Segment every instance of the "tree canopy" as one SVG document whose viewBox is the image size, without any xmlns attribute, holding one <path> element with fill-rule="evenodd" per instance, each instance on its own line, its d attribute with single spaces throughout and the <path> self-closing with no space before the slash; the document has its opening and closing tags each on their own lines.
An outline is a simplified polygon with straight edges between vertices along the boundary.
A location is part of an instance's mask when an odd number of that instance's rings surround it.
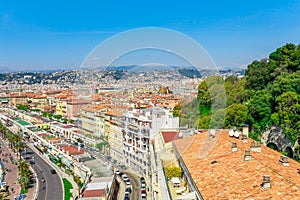
<svg viewBox="0 0 300 200">
<path fill-rule="evenodd" d="M 283 131 L 290 139 L 293 145 L 300 136 L 300 45 L 286 44 L 272 52 L 269 57 L 261 60 L 256 60 L 249 64 L 246 71 L 245 77 L 241 79 L 235 76 L 230 76 L 224 79 L 218 76 L 209 77 L 204 81 L 199 84 L 197 100 L 198 102 L 198 108 L 185 106 L 180 108 L 189 109 L 189 112 L 198 113 L 193 126 L 203 128 L 209 128 L 213 122 L 219 128 L 230 128 L 234 126 L 240 128 L 244 124 L 248 124 L 252 130 L 251 137 L 258 139 L 261 134 L 266 128 L 274 125 L 282 127 Z M 219 95 L 225 88 L 226 98 L 226 107 L 222 106 L 222 99 Z M 188 121 L 188 111 L 181 111 L 181 121 Z M 224 122 L 219 122 L 223 118 L 217 115 L 226 113 Z M 216 105 L 214 110 L 212 104 Z M 217 114 L 214 117 L 213 113 Z"/>
</svg>

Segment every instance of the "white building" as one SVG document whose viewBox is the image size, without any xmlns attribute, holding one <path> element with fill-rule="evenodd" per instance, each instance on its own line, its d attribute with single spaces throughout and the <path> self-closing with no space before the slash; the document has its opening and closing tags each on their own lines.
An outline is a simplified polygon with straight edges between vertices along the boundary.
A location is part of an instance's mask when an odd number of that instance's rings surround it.
<svg viewBox="0 0 300 200">
<path fill-rule="evenodd" d="M 125 125 L 123 131 L 122 129 L 124 142 L 123 151 L 125 157 L 124 161 L 126 165 L 142 174 L 148 175 L 149 171 L 150 161 L 150 151 L 149 149 L 150 143 L 154 138 L 155 134 L 158 134 L 160 129 L 175 128 L 179 128 L 179 117 L 173 117 L 172 113 L 169 110 L 158 107 L 148 109 L 136 109 L 131 111 L 127 111 L 124 116 L 125 116 Z"/>
</svg>

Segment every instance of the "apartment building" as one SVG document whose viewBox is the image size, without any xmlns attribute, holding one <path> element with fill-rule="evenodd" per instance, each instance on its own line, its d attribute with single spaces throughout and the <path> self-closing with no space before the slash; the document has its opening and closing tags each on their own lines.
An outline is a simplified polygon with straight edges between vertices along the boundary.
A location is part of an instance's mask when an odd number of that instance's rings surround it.
<svg viewBox="0 0 300 200">
<path fill-rule="evenodd" d="M 160 129 L 175 128 L 179 128 L 179 117 L 173 117 L 171 112 L 169 110 L 158 107 L 154 107 L 147 109 L 135 109 L 131 111 L 126 112 L 124 116 L 124 127 L 122 131 L 123 133 L 124 146 L 123 147 L 123 153 L 125 158 L 124 163 L 128 166 L 142 174 L 149 175 L 150 157 L 150 149 L 149 151 L 150 142 L 154 140 L 155 134 L 158 134 Z"/>
<path fill-rule="evenodd" d="M 108 136 L 108 140 L 110 147 L 110 155 L 115 159 L 122 163 L 124 163 L 124 155 L 122 150 L 123 148 L 123 132 L 122 132 L 124 125 L 124 117 L 123 113 L 117 110 L 112 110 L 106 113 L 107 116 L 110 116 L 110 132 Z"/>
<path fill-rule="evenodd" d="M 81 111 L 82 127 L 82 133 L 86 135 L 94 135 L 95 131 L 96 125 L 95 115 L 98 110 L 96 106 L 97 105 L 89 105 L 84 107 L 83 107 Z"/>
</svg>

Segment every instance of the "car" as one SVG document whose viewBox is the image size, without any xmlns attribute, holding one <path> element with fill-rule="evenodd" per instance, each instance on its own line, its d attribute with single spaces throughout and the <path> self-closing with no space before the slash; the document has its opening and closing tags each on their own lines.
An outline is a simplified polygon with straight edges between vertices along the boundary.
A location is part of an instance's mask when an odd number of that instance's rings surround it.
<svg viewBox="0 0 300 200">
<path fill-rule="evenodd" d="M 127 187 L 125 191 L 126 192 L 131 193 L 131 187 Z"/>
<path fill-rule="evenodd" d="M 56 173 L 55 169 L 52 169 L 50 170 L 51 174 L 56 174 Z"/>
<path fill-rule="evenodd" d="M 147 195 L 145 194 L 147 193 L 142 193 L 141 195 L 142 199 L 144 197 L 145 199 Z"/>
<path fill-rule="evenodd" d="M 142 188 L 145 188 L 146 186 L 145 182 L 144 184 L 143 182 L 141 185 Z"/>
<path fill-rule="evenodd" d="M 78 146 L 78 142 L 72 142 L 73 145 Z"/>
<path fill-rule="evenodd" d="M 141 184 L 145 183 L 145 179 L 146 178 L 142 177 L 140 179 Z"/>
<path fill-rule="evenodd" d="M 141 188 L 141 193 L 146 193 L 146 188 L 144 187 Z"/>
<path fill-rule="evenodd" d="M 123 175 L 122 171 L 121 173 L 120 171 L 119 176 L 122 177 Z"/>
<path fill-rule="evenodd" d="M 124 171 L 125 170 L 128 168 L 124 165 L 120 165 L 120 169 L 121 167 Z"/>
<path fill-rule="evenodd" d="M 41 180 L 44 184 L 45 180 L 43 177 Z"/>
<path fill-rule="evenodd" d="M 125 180 L 126 185 L 131 185 L 130 180 L 129 182 L 129 178 L 126 182 Z"/>
<path fill-rule="evenodd" d="M 124 198 L 124 200 L 129 200 L 130 198 L 130 194 L 129 193 L 125 193 Z"/>
<path fill-rule="evenodd" d="M 117 175 L 121 174 L 120 173 L 120 171 L 119 170 L 115 170 L 114 174 L 115 173 Z"/>
</svg>

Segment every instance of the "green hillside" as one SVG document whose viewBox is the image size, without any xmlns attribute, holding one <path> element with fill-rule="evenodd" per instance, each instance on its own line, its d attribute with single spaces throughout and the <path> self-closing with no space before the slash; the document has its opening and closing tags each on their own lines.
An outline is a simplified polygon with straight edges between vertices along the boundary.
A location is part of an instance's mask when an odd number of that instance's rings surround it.
<svg viewBox="0 0 300 200">
<path fill-rule="evenodd" d="M 224 80 L 220 77 L 215 76 L 207 78 L 205 82 L 201 82 L 198 87 L 198 96 L 197 98 L 199 106 L 183 107 L 187 109 L 190 108 L 190 111 L 181 111 L 184 113 L 192 112 L 199 113 L 194 125 L 195 127 L 204 128 L 212 127 L 212 123 L 217 128 L 231 128 L 235 126 L 239 128 L 244 124 L 248 124 L 252 132 L 249 136 L 259 141 L 261 134 L 268 126 L 277 125 L 281 126 L 284 132 L 290 139 L 293 145 L 299 139 L 300 131 L 300 45 L 286 44 L 270 54 L 268 59 L 263 59 L 259 61 L 254 61 L 248 66 L 244 79 L 239 79 L 233 76 L 229 77 Z M 224 100 L 220 96 L 223 90 L 226 94 L 226 111 L 223 106 L 218 107 Z M 224 123 L 219 122 L 218 114 L 222 115 L 226 113 Z M 186 115 L 182 115 L 181 123 L 187 122 Z M 213 110 L 211 104 L 217 105 Z"/>
</svg>

